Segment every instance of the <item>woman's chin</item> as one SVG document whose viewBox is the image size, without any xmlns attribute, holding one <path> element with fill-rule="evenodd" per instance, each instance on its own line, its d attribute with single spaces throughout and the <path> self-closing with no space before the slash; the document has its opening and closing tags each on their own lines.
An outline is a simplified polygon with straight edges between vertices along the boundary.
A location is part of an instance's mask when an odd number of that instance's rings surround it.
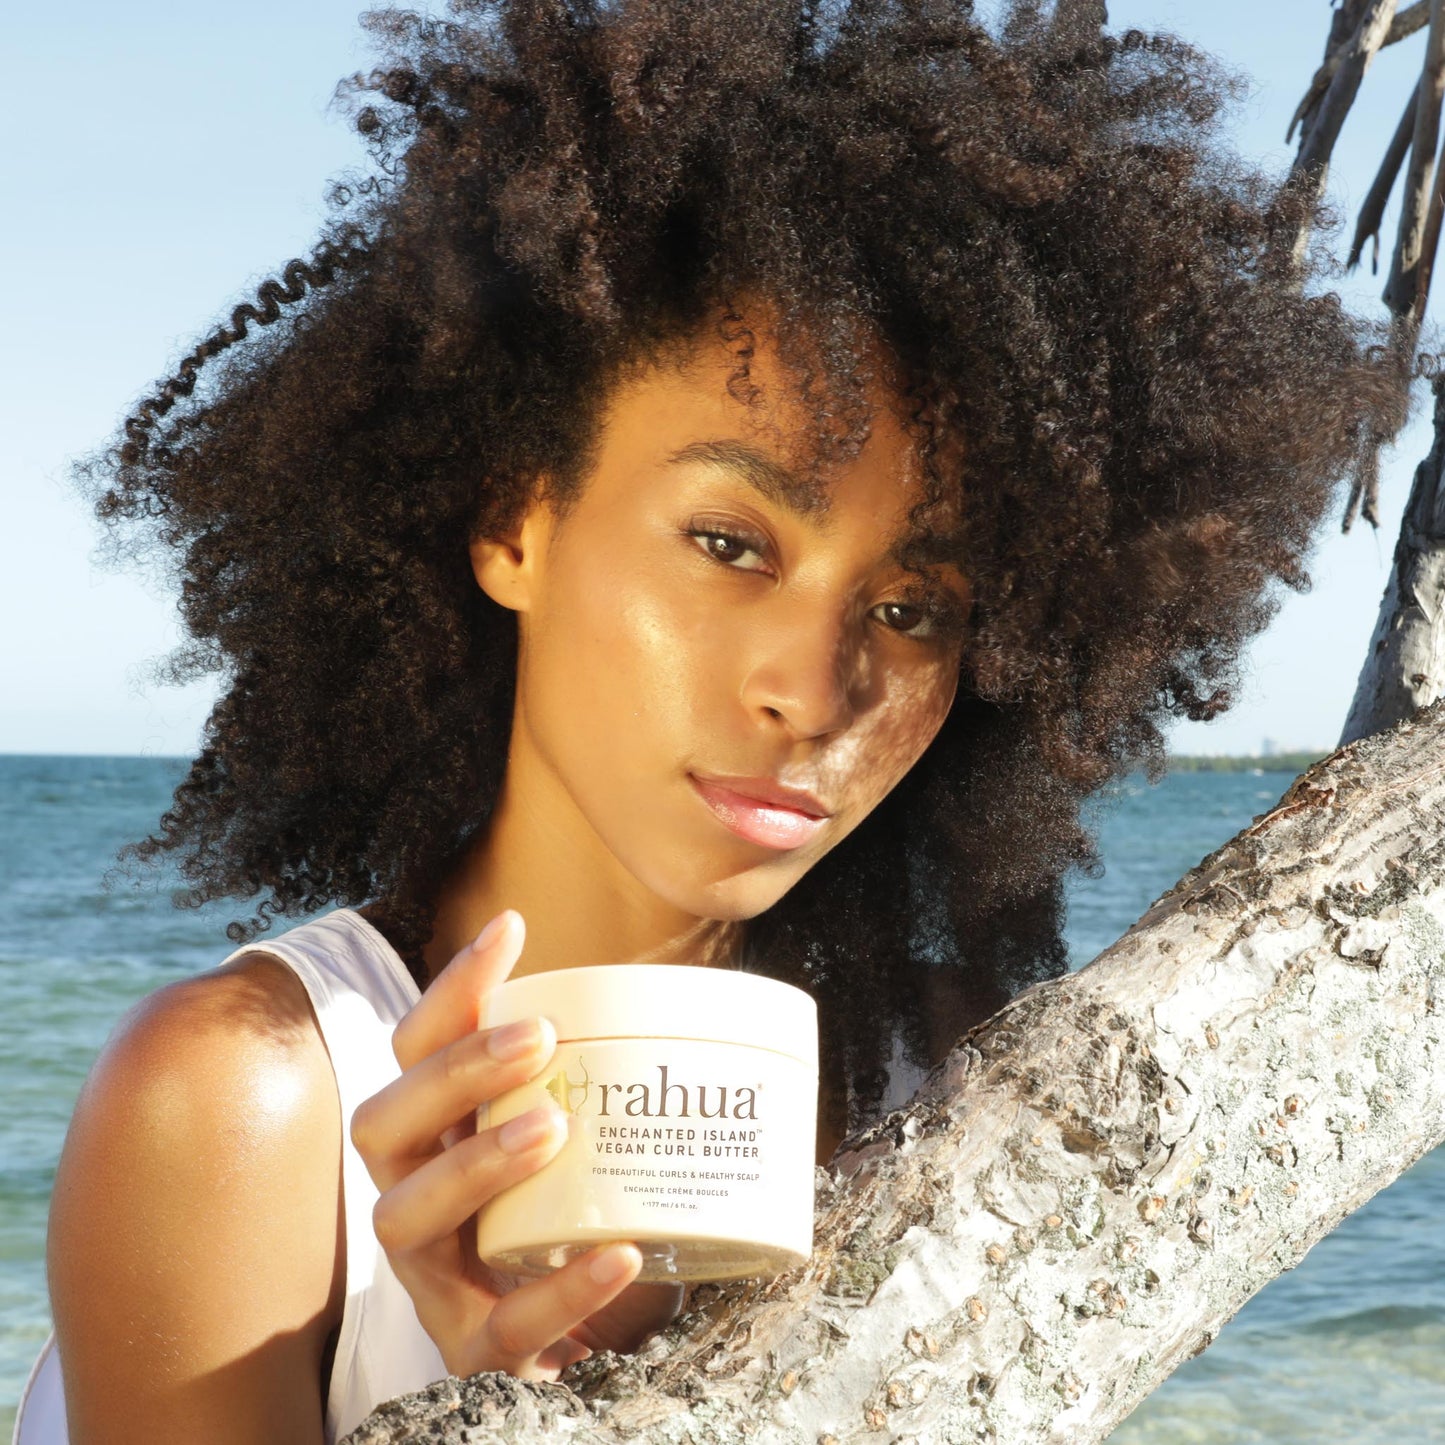
<svg viewBox="0 0 1445 1445">
<path fill-rule="evenodd" d="M 744 924 L 766 912 L 784 897 L 798 880 L 790 876 L 786 885 L 780 887 L 776 878 L 766 880 L 751 878 L 746 880 L 730 879 L 727 883 L 708 890 L 698 902 L 697 915 L 723 923 Z"/>
</svg>

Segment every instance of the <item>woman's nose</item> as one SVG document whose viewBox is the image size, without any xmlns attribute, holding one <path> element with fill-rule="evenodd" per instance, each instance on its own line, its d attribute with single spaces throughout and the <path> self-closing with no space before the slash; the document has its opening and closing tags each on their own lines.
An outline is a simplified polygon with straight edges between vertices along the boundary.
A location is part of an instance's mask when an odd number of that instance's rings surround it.
<svg viewBox="0 0 1445 1445">
<path fill-rule="evenodd" d="M 757 633 L 749 653 L 753 661 L 743 677 L 741 700 L 749 711 L 761 709 L 784 719 L 796 735 L 810 737 L 846 730 L 855 717 L 860 689 L 866 686 L 866 648 L 862 647 L 859 624 L 847 615 L 847 609 L 834 601 L 788 608 L 785 621 L 781 607 L 757 618 Z"/>
</svg>

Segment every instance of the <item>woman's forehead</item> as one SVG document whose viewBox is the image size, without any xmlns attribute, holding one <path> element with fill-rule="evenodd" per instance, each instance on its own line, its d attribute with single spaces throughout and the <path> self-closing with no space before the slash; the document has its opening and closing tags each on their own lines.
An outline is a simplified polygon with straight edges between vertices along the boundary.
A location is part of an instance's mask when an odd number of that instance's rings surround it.
<svg viewBox="0 0 1445 1445">
<path fill-rule="evenodd" d="M 704 326 L 665 351 L 635 361 L 614 377 L 600 409 L 603 446 L 648 454 L 659 463 L 705 462 L 751 485 L 770 501 L 799 514 L 824 515 L 828 511 L 833 483 L 859 465 L 887 470 L 900 494 L 919 491 L 924 478 L 922 430 L 908 420 L 914 412 L 890 372 L 877 367 L 862 389 L 843 402 L 805 361 L 795 366 L 782 353 L 775 330 L 759 327 L 748 344 Z"/>
<path fill-rule="evenodd" d="M 929 488 L 917 440 L 885 404 L 875 405 L 863 443 L 852 457 L 830 458 L 820 455 L 814 414 L 798 398 L 796 382 L 781 369 L 768 368 L 762 378 L 773 388 L 750 406 L 728 389 L 728 368 L 667 364 L 635 369 L 609 396 L 585 488 L 597 503 L 610 507 L 615 499 L 688 490 L 690 478 L 718 479 L 747 489 L 777 513 L 793 517 L 824 541 L 868 536 L 880 555 L 908 572 L 950 564 L 959 511 L 948 487 L 936 496 Z M 912 509 L 927 498 L 933 504 L 914 514 Z"/>
<path fill-rule="evenodd" d="M 696 368 L 685 371 L 660 370 L 640 375 L 614 393 L 606 407 L 596 456 L 599 467 L 661 475 L 704 471 L 745 485 L 773 507 L 825 531 L 840 485 L 857 494 L 858 486 L 910 503 L 923 497 L 925 474 L 919 442 L 884 406 L 874 405 L 864 435 L 841 457 L 830 447 L 813 411 L 778 381 L 750 406 L 728 391 L 726 372 Z"/>
</svg>

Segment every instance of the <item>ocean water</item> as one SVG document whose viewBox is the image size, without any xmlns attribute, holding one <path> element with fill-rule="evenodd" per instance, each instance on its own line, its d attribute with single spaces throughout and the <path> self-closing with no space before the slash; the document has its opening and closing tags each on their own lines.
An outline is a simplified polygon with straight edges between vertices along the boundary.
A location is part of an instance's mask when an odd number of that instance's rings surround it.
<svg viewBox="0 0 1445 1445">
<path fill-rule="evenodd" d="M 106 877 L 119 846 L 153 828 L 184 768 L 179 759 L 0 757 L 0 1039 L 0 1439 L 8 1440 L 19 1391 L 49 1328 L 43 1264 L 46 1210 L 56 1161 L 74 1098 L 101 1044 L 129 1005 L 164 982 L 211 967 L 234 948 L 223 932 L 234 912 L 219 903 L 194 912 L 173 908 L 168 887 Z M 1437 1148 L 1382 1191 L 1243 1307 L 1208 1350 L 1181 1366 L 1110 1438 L 1117 1445 L 1386 1445 L 1445 1442 L 1445 1236 L 1438 1209 L 1445 1196 L 1445 1152 Z M 1072 965 L 1080 967 L 1120 935 L 1180 875 L 1275 802 L 1291 781 L 1287 775 L 1178 773 L 1151 789 L 1139 777 L 1124 781 L 1099 815 L 1105 875 L 1071 887 L 1068 932 Z"/>
</svg>

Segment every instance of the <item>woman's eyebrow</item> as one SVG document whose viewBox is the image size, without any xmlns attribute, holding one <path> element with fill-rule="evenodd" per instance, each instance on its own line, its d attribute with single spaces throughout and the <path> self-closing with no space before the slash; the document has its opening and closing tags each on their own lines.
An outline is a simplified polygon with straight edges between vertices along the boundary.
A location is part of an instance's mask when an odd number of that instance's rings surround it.
<svg viewBox="0 0 1445 1445">
<path fill-rule="evenodd" d="M 768 455 L 734 438 L 692 442 L 664 458 L 668 464 L 702 463 L 724 471 L 795 515 L 805 519 L 823 536 L 828 536 L 832 525 L 827 513 L 828 498 L 824 489 L 799 477 Z M 927 535 L 923 532 L 906 532 L 892 539 L 887 558 L 913 572 L 921 569 L 907 566 L 903 553 L 909 542 Z"/>
<path fill-rule="evenodd" d="M 728 439 L 693 442 L 665 457 L 668 464 L 703 463 L 727 472 L 771 501 L 798 516 L 810 520 L 817 529 L 826 535 L 830 525 L 826 517 L 827 497 L 820 488 L 797 476 L 772 458 L 740 441 Z"/>
</svg>

